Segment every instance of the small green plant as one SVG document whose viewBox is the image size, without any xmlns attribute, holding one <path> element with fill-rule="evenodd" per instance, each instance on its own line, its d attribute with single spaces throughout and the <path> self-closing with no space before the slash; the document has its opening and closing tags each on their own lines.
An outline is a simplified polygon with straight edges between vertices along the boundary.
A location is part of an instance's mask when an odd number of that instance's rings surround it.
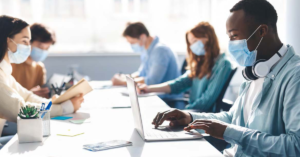
<svg viewBox="0 0 300 157">
<path fill-rule="evenodd" d="M 22 106 L 18 115 L 21 119 L 34 119 L 38 118 L 38 113 L 39 113 L 37 108 L 34 106 L 26 105 L 28 106 L 23 107 Z"/>
</svg>

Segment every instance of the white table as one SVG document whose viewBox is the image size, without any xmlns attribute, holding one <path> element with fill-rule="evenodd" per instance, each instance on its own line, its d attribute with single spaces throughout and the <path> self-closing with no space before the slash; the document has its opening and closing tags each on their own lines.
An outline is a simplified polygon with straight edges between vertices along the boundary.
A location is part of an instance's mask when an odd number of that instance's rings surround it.
<svg viewBox="0 0 300 157">
<path fill-rule="evenodd" d="M 126 88 L 111 88 L 113 89 L 96 90 L 85 96 L 85 102 L 80 110 L 75 114 L 69 115 L 75 118 L 90 118 L 90 122 L 81 124 L 73 124 L 68 121 L 59 121 L 51 120 L 51 136 L 44 138 L 44 143 L 35 143 L 19 144 L 18 138 L 17 134 L 0 152 L 0 157 L 19 156 L 40 157 L 45 156 L 50 157 L 59 157 L 80 156 L 84 157 L 95 156 L 99 157 L 114 156 L 120 157 L 133 156 L 131 157 L 147 156 L 151 157 L 156 156 L 176 156 L 180 157 L 187 156 L 212 156 L 210 157 L 222 156 L 222 154 L 212 146 L 204 139 L 196 140 L 173 141 L 159 142 L 145 142 L 134 129 L 133 118 L 131 108 L 112 109 L 111 106 L 127 106 L 130 102 L 129 97 L 123 96 L 119 93 Z M 147 97 L 139 98 L 144 124 L 150 124 L 152 119 L 158 111 L 163 111 L 169 108 L 163 101 L 156 96 Z M 133 142 L 133 146 L 120 148 L 97 152 L 91 152 L 83 149 L 83 144 L 90 144 L 110 140 L 128 140 Z M 59 136 L 56 134 L 68 129 L 83 130 L 85 134 L 74 137 Z"/>
</svg>

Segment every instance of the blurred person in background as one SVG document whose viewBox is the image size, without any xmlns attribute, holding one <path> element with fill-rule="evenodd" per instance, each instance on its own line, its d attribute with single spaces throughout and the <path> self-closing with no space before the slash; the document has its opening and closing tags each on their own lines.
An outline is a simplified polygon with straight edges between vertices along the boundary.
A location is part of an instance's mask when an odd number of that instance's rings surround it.
<svg viewBox="0 0 300 157">
<path fill-rule="evenodd" d="M 42 103 L 48 104 L 50 101 L 54 101 L 57 97 L 53 97 L 52 99 L 47 99 L 40 97 L 28 90 L 23 87 L 16 81 L 12 75 L 12 68 L 11 63 L 20 64 L 27 60 L 31 53 L 31 41 L 32 41 L 30 28 L 27 22 L 20 19 L 4 15 L 0 17 L 0 83 L 0 135 L 1 137 L 6 120 L 12 122 L 16 122 L 19 111 L 21 106 L 26 106 L 28 105 L 37 107 L 39 111 Z M 51 117 L 59 116 L 74 113 L 80 108 L 82 103 L 84 99 L 82 94 L 79 95 L 68 100 L 60 104 L 53 104 L 50 111 Z M 0 145 L 5 143 L 9 141 L 11 137 L 0 138 Z"/>
<path fill-rule="evenodd" d="M 140 54 L 141 58 L 141 65 L 137 72 L 130 75 L 135 79 L 136 82 L 143 83 L 150 85 L 162 83 L 167 81 L 172 80 L 180 76 L 179 68 L 177 60 L 177 56 L 174 53 L 169 47 L 162 43 L 160 41 L 158 37 L 152 37 L 147 29 L 144 24 L 140 22 L 130 23 L 124 31 L 123 35 L 131 46 L 132 50 L 136 53 Z M 126 85 L 126 80 L 124 74 L 116 74 L 112 79 L 113 85 Z M 172 96 L 164 96 L 167 97 L 176 97 L 177 95 Z"/>
<path fill-rule="evenodd" d="M 216 35 L 213 27 L 207 22 L 201 22 L 186 33 L 187 53 L 188 53 L 187 62 L 188 63 L 187 67 L 188 71 L 186 73 L 174 80 L 155 85 L 145 85 L 147 84 L 140 85 L 138 89 L 139 93 L 164 92 L 162 93 L 178 94 L 190 90 L 189 104 L 184 108 L 189 109 L 196 109 L 200 110 L 204 112 L 212 112 L 215 103 L 224 85 L 229 77 L 232 70 L 232 66 L 230 62 L 226 57 L 225 53 L 220 54 L 220 49 L 218 39 Z"/>
<path fill-rule="evenodd" d="M 37 95 L 45 98 L 49 98 L 49 91 L 48 87 L 43 87 L 46 83 L 46 70 L 44 64 L 42 63 L 46 58 L 49 53 L 48 51 L 51 46 L 56 43 L 56 37 L 54 31 L 48 27 L 42 24 L 36 23 L 30 26 L 31 34 L 32 38 L 30 42 L 31 46 L 31 53 L 27 60 L 23 63 L 19 64 L 12 64 L 13 70 L 12 75 L 16 80 L 19 83 L 24 87 L 32 92 Z"/>
</svg>

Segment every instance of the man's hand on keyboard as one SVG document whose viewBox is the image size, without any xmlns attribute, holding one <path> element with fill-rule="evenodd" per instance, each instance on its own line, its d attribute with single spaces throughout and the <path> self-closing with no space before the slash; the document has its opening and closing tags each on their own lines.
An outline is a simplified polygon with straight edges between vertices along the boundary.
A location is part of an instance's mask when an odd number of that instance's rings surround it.
<svg viewBox="0 0 300 157">
<path fill-rule="evenodd" d="M 199 119 L 194 121 L 186 127 L 185 126 L 184 130 L 189 132 L 190 130 L 195 129 L 201 129 L 205 131 L 205 133 L 206 133 L 213 137 L 224 140 L 223 135 L 228 125 L 228 124 L 219 120 L 214 119 L 210 120 L 205 120 Z"/>
<path fill-rule="evenodd" d="M 159 112 L 153 120 L 152 124 L 155 125 L 155 129 L 156 128 L 164 122 L 165 120 L 170 121 L 170 126 L 187 125 L 192 121 L 192 119 L 189 113 L 181 111 L 177 109 L 172 109 L 163 112 Z"/>
</svg>

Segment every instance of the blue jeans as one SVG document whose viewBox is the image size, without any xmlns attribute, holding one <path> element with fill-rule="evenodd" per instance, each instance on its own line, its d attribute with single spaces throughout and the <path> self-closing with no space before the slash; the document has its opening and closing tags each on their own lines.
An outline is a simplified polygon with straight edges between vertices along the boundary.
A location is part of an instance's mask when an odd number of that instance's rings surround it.
<svg viewBox="0 0 300 157">
<path fill-rule="evenodd" d="M 8 126 L 5 126 L 3 129 L 1 137 L 2 136 L 1 138 L 0 136 L 0 140 L 1 146 L 0 144 L 0 149 L 8 142 L 9 142 L 12 137 L 17 133 L 17 124 L 13 122 L 7 122 Z"/>
<path fill-rule="evenodd" d="M 0 149 L 13 138 L 13 134 L 12 136 L 8 136 L 0 137 L 0 142 L 2 145 L 1 144 Z"/>
<path fill-rule="evenodd" d="M 1 137 L 2 136 L 6 136 L 15 135 L 17 132 L 17 124 L 13 122 L 7 122 L 9 121 L 5 122 L 9 125 L 7 127 L 6 125 L 3 129 Z"/>
</svg>

